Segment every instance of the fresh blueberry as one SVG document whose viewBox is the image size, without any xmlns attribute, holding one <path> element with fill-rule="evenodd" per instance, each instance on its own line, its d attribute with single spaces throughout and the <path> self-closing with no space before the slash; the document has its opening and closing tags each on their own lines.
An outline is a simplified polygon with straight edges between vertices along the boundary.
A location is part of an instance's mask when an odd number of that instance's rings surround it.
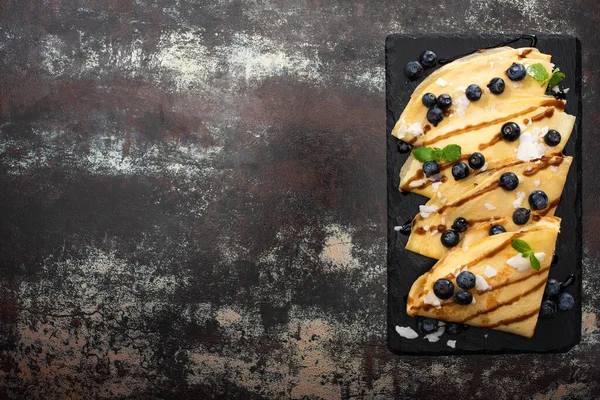
<svg viewBox="0 0 600 400">
<path fill-rule="evenodd" d="M 557 303 L 551 300 L 547 299 L 543 301 L 541 305 L 539 314 L 540 318 L 545 319 L 551 319 L 555 316 L 557 309 Z"/>
<path fill-rule="evenodd" d="M 438 320 L 433 319 L 429 318 L 423 318 L 418 320 L 417 326 L 418 330 L 425 335 L 433 333 L 437 331 L 439 324 Z"/>
<path fill-rule="evenodd" d="M 547 282 L 544 293 L 544 296 L 548 297 L 553 297 L 559 295 L 561 290 L 561 284 L 556 279 L 550 278 Z"/>
<path fill-rule="evenodd" d="M 561 141 L 561 134 L 557 131 L 552 129 L 547 132 L 544 136 L 544 140 L 547 145 L 551 147 L 557 146 Z"/>
<path fill-rule="evenodd" d="M 426 68 L 434 67 L 437 61 L 437 54 L 430 50 L 426 50 L 425 52 L 421 54 L 420 61 L 420 63 Z"/>
<path fill-rule="evenodd" d="M 428 121 L 435 126 L 437 126 L 443 119 L 443 112 L 439 107 L 435 106 L 434 106 L 427 111 L 427 115 L 426 116 Z"/>
<path fill-rule="evenodd" d="M 458 244 L 460 239 L 458 234 L 456 231 L 452 230 L 447 230 L 442 233 L 441 238 L 441 242 L 444 246 L 449 248 L 454 247 Z"/>
<path fill-rule="evenodd" d="M 498 95 L 503 93 L 505 88 L 505 83 L 503 79 L 498 77 L 497 78 L 493 78 L 488 84 L 487 86 L 489 89 L 491 93 Z"/>
<path fill-rule="evenodd" d="M 517 175 L 511 172 L 507 172 L 502 174 L 499 180 L 499 186 L 506 190 L 510 191 L 515 189 L 518 186 L 519 182 Z"/>
<path fill-rule="evenodd" d="M 481 98 L 482 94 L 482 90 L 481 87 L 475 84 L 470 84 L 467 88 L 465 93 L 467 98 L 471 101 L 477 101 Z"/>
<path fill-rule="evenodd" d="M 558 309 L 561 311 L 568 311 L 572 309 L 575 303 L 575 301 L 572 295 L 568 293 L 564 292 L 558 296 Z"/>
<path fill-rule="evenodd" d="M 446 329 L 446 333 L 448 333 L 450 335 L 456 335 L 461 333 L 462 331 L 462 325 L 454 322 L 448 322 L 445 327 Z"/>
<path fill-rule="evenodd" d="M 490 227 L 488 232 L 490 236 L 491 236 L 499 234 L 507 232 L 505 231 L 507 230 L 503 226 L 499 224 L 495 224 Z"/>
<path fill-rule="evenodd" d="M 423 171 L 425 175 L 425 176 L 430 177 L 430 176 L 438 174 L 440 171 L 439 164 L 435 161 L 428 161 L 423 163 Z"/>
<path fill-rule="evenodd" d="M 470 171 L 467 165 L 463 162 L 456 162 L 452 167 L 452 174 L 455 180 L 460 180 L 465 178 L 469 176 L 470 172 Z"/>
<path fill-rule="evenodd" d="M 525 78 L 526 74 L 526 69 L 522 64 L 518 63 L 514 63 L 507 69 L 506 74 L 510 80 L 515 81 L 519 81 Z"/>
<path fill-rule="evenodd" d="M 526 224 L 529 220 L 531 211 L 529 209 L 523 208 L 517 208 L 514 212 L 512 218 L 513 222 L 517 225 L 522 225 Z"/>
<path fill-rule="evenodd" d="M 458 290 L 454 295 L 454 300 L 457 304 L 462 305 L 468 305 L 472 303 L 473 297 L 471 293 L 465 290 Z"/>
<path fill-rule="evenodd" d="M 517 123 L 513 122 L 508 122 L 502 125 L 500 134 L 502 139 L 511 142 L 516 141 L 520 136 L 521 131 L 519 126 Z"/>
<path fill-rule="evenodd" d="M 451 298 L 454 292 L 454 287 L 453 283 L 449 280 L 445 278 L 439 278 L 434 284 L 433 288 L 435 296 L 443 300 Z"/>
<path fill-rule="evenodd" d="M 412 146 L 409 144 L 401 140 L 400 140 L 398 144 L 398 151 L 403 154 L 406 153 L 410 152 L 412 150 Z"/>
<path fill-rule="evenodd" d="M 454 220 L 454 221 L 451 227 L 454 231 L 461 233 L 466 231 L 468 227 L 468 222 L 464 217 L 459 217 Z"/>
<path fill-rule="evenodd" d="M 422 101 L 423 105 L 429 108 L 430 108 L 436 105 L 436 96 L 432 93 L 425 93 L 422 97 Z"/>
<path fill-rule="evenodd" d="M 456 279 L 456 282 L 458 286 L 462 289 L 468 290 L 474 288 L 476 284 L 476 279 L 475 275 L 471 272 L 467 271 L 463 271 L 461 272 L 460 272 Z"/>
<path fill-rule="evenodd" d="M 479 169 L 483 167 L 485 163 L 485 158 L 482 153 L 476 152 L 471 154 L 468 160 L 469 166 L 473 169 Z"/>
<path fill-rule="evenodd" d="M 545 192 L 544 192 L 540 190 L 536 190 L 530 193 L 528 200 L 530 205 L 533 210 L 540 210 L 545 208 L 548 204 L 548 197 Z"/>
<path fill-rule="evenodd" d="M 446 94 L 442 94 L 438 96 L 436 101 L 439 108 L 443 110 L 448 109 L 452 104 L 452 99 L 450 95 Z"/>
<path fill-rule="evenodd" d="M 420 78 L 423 74 L 424 69 L 422 65 L 417 61 L 410 61 L 405 65 L 404 70 L 405 76 L 412 81 L 413 81 Z"/>
</svg>

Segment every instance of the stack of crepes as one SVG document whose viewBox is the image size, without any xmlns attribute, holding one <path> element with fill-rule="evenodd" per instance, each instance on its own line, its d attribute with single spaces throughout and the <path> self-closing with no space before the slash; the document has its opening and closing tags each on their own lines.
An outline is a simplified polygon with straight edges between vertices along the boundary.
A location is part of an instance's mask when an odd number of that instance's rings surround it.
<svg viewBox="0 0 600 400">
<path fill-rule="evenodd" d="M 400 190 L 419 194 L 430 198 L 413 220 L 412 229 L 406 249 L 440 260 L 413 284 L 407 302 L 407 314 L 503 330 L 530 338 L 533 334 L 560 227 L 560 219 L 554 216 L 572 160 L 561 153 L 573 129 L 575 117 L 564 113 L 565 102 L 545 94 L 546 87 L 528 75 L 517 83 L 506 78 L 506 71 L 514 62 L 527 66 L 538 63 L 552 72 L 551 56 L 532 48 L 515 49 L 505 47 L 480 52 L 457 60 L 436 70 L 417 87 L 391 134 L 412 145 L 442 148 L 453 143 L 461 147 L 461 161 L 466 161 L 471 153 L 481 152 L 487 161 L 483 168 L 472 170 L 467 178 L 455 181 L 450 170 L 456 161 L 440 163 L 440 175 L 428 178 L 423 173 L 423 165 L 411 154 L 401 169 Z M 452 299 L 440 300 L 433 293 L 433 284 L 440 278 L 454 279 L 464 269 L 477 275 L 478 286 L 473 290 L 473 303 L 467 306 L 458 305 Z M 451 94 L 454 103 L 439 124 L 435 127 L 426 120 L 427 109 L 420 101 L 424 93 Z M 525 225 L 516 225 L 512 219 L 513 212 L 520 207 L 529 208 L 528 197 L 533 190 L 542 190 L 548 195 L 548 205 L 542 210 L 531 210 L 531 217 Z M 509 265 L 507 261 L 519 254 L 510 244 L 516 238 L 526 241 L 539 256 L 540 270 L 535 270 L 527 265 L 528 260 L 523 258 L 524 266 Z M 459 245 L 450 249 L 441 244 L 440 236 L 459 216 L 468 220 L 468 229 L 460 235 Z M 500 129 L 508 121 L 520 125 L 521 137 L 513 142 L 501 140 Z M 498 186 L 499 178 L 504 172 L 513 172 L 519 179 L 518 187 L 511 192 Z M 498 95 L 490 93 L 486 86 L 495 77 L 502 77 L 506 83 L 504 92 Z M 543 136 L 551 129 L 561 132 L 562 140 L 556 147 L 545 146 Z M 466 98 L 465 91 L 470 84 L 477 84 L 484 90 L 480 100 L 471 102 Z M 503 225 L 507 232 L 490 236 L 488 231 L 493 224 Z"/>
</svg>

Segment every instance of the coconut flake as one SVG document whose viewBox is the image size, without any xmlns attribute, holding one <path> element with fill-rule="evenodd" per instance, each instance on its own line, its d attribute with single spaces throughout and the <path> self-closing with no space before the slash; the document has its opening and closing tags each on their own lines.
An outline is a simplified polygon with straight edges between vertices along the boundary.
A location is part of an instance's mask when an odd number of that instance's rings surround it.
<svg viewBox="0 0 600 400">
<path fill-rule="evenodd" d="M 440 181 L 432 183 L 432 188 L 434 191 L 438 191 L 440 186 L 442 183 L 443 182 Z"/>
<path fill-rule="evenodd" d="M 404 327 L 396 326 L 396 332 L 402 337 L 408 339 L 414 339 L 418 337 L 418 333 L 411 328 L 409 327 Z"/>
<path fill-rule="evenodd" d="M 487 282 L 484 277 L 480 275 L 476 275 L 476 284 L 475 289 L 478 291 L 482 291 L 491 290 L 492 288 Z"/>
<path fill-rule="evenodd" d="M 424 134 L 424 132 L 422 124 L 419 122 L 415 122 L 417 123 L 412 124 L 408 127 L 407 132 L 408 133 L 414 136 L 420 136 Z"/>
<path fill-rule="evenodd" d="M 446 204 L 447 200 L 448 199 L 444 198 L 440 200 L 440 202 L 442 205 Z"/>
<path fill-rule="evenodd" d="M 564 94 L 567 94 L 570 90 L 570 88 L 564 88 L 563 91 Z"/>
<path fill-rule="evenodd" d="M 402 226 L 395 226 L 394 229 L 394 231 L 398 232 L 399 231 L 402 229 Z"/>
<path fill-rule="evenodd" d="M 457 266 L 453 271 L 452 273 L 456 278 L 458 275 L 461 271 L 462 266 L 461 265 Z"/>
<path fill-rule="evenodd" d="M 484 206 L 487 208 L 485 209 L 492 211 L 490 210 L 495 210 L 496 208 L 496 207 L 489 203 L 485 203 Z"/>
<path fill-rule="evenodd" d="M 439 86 L 444 87 L 445 87 L 449 84 L 448 83 L 445 79 L 441 78 L 438 78 L 435 83 Z"/>
<path fill-rule="evenodd" d="M 439 298 L 437 298 L 433 292 L 429 292 L 424 298 L 424 302 L 425 304 L 429 304 L 439 308 L 440 306 L 441 308 L 441 303 Z"/>
<path fill-rule="evenodd" d="M 432 182 L 436 182 L 441 181 L 442 177 L 440 174 L 436 174 L 429 177 L 428 176 L 428 180 Z"/>
<path fill-rule="evenodd" d="M 486 334 L 485 333 L 484 338 L 488 338 L 488 334 Z"/>
<path fill-rule="evenodd" d="M 484 270 L 484 275 L 489 278 L 491 278 L 497 275 L 497 269 L 494 268 L 489 265 L 487 265 Z"/>
<path fill-rule="evenodd" d="M 529 127 L 532 125 L 532 121 L 533 120 L 529 119 L 528 118 L 526 126 Z"/>
<path fill-rule="evenodd" d="M 547 134 L 549 130 L 548 126 L 545 126 L 541 128 L 541 135 L 539 136 L 543 137 Z"/>
<path fill-rule="evenodd" d="M 534 183 L 535 186 L 538 187 L 539 187 L 541 183 L 540 180 L 535 180 Z"/>
<path fill-rule="evenodd" d="M 558 171 L 558 167 L 556 166 L 550 166 L 550 168 L 554 174 L 555 173 Z"/>
<path fill-rule="evenodd" d="M 492 61 L 490 61 L 490 69 L 493 69 L 494 65 L 494 62 Z"/>
<path fill-rule="evenodd" d="M 448 347 L 455 348 L 456 346 L 456 340 L 448 340 L 447 343 L 446 343 Z"/>
<path fill-rule="evenodd" d="M 514 202 L 513 200 L 513 206 L 515 209 L 520 208 L 525 197 L 525 192 L 523 191 L 518 191 L 516 192 L 517 198 Z"/>
<path fill-rule="evenodd" d="M 421 186 L 426 183 L 426 180 L 424 179 L 420 179 L 409 183 L 409 187 L 412 188 Z"/>
<path fill-rule="evenodd" d="M 476 302 L 475 296 L 473 296 L 472 299 L 471 304 L 475 304 Z"/>
<path fill-rule="evenodd" d="M 513 87 L 516 88 L 520 88 L 524 86 L 523 83 L 519 82 L 513 82 Z"/>
<path fill-rule="evenodd" d="M 507 264 L 512 267 L 517 269 L 520 273 L 527 270 L 532 267 L 530 263 L 529 257 L 524 257 L 519 253 L 506 261 Z M 535 257 L 541 262 L 545 259 L 545 252 L 538 252 L 540 253 L 535 253 Z"/>
<path fill-rule="evenodd" d="M 430 342 L 435 342 L 439 341 L 440 336 L 444 333 L 445 329 L 443 326 L 439 326 L 436 332 L 430 333 L 432 334 L 425 335 L 425 338 Z"/>
<path fill-rule="evenodd" d="M 517 154 L 516 158 L 522 161 L 527 162 L 539 158 L 544 154 L 545 150 L 545 146 L 539 143 L 535 143 L 532 134 L 528 132 L 525 132 L 520 135 L 519 142 L 520 143 L 517 149 Z"/>
<path fill-rule="evenodd" d="M 406 121 L 403 119 L 401 119 L 400 123 L 401 123 L 399 128 L 397 132 L 398 138 L 403 139 L 404 139 L 406 133 L 407 127 Z"/>
<path fill-rule="evenodd" d="M 466 245 L 462 247 L 462 250 L 466 252 L 469 250 L 469 247 Z"/>
<path fill-rule="evenodd" d="M 463 116 L 466 114 L 466 110 L 470 104 L 471 103 L 464 93 L 459 94 L 461 95 L 455 96 L 454 102 L 456 106 L 455 109 L 458 116 Z"/>
</svg>

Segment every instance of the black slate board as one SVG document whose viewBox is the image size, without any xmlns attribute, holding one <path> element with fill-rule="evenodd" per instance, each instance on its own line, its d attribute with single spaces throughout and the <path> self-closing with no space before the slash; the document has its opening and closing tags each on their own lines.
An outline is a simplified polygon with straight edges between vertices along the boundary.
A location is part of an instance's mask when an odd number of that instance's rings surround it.
<svg viewBox="0 0 600 400">
<path fill-rule="evenodd" d="M 398 354 L 433 355 L 453 354 L 551 352 L 565 352 L 580 341 L 581 323 L 582 222 L 581 185 L 582 170 L 581 89 L 581 53 L 579 40 L 573 36 L 555 35 L 539 35 L 536 47 L 541 51 L 552 55 L 552 60 L 566 75 L 563 85 L 568 88 L 566 112 L 577 116 L 577 121 L 564 153 L 575 157 L 571 167 L 556 215 L 562 218 L 561 232 L 557 244 L 558 263 L 551 268 L 549 276 L 563 281 L 569 274 L 576 274 L 575 284 L 567 290 L 576 298 L 576 306 L 569 312 L 559 312 L 555 318 L 549 321 L 539 320 L 534 336 L 529 339 L 508 333 L 484 328 L 471 327 L 458 335 L 451 336 L 445 333 L 437 343 L 431 343 L 422 337 L 410 340 L 400 337 L 395 330 L 396 325 L 409 326 L 416 330 L 416 320 L 405 313 L 406 297 L 413 282 L 434 265 L 435 260 L 404 250 L 408 237 L 394 231 L 394 227 L 412 219 L 418 211 L 418 206 L 426 202 L 427 198 L 414 194 L 403 194 L 398 191 L 400 169 L 409 154 L 400 154 L 398 150 L 399 140 L 390 135 L 393 127 L 417 85 L 423 80 L 408 82 L 402 71 L 406 62 L 416 59 L 424 49 L 434 50 L 440 58 L 448 58 L 507 41 L 521 35 L 494 36 L 422 35 L 393 35 L 387 37 L 385 48 L 386 62 L 387 147 L 388 237 L 388 349 Z M 510 45 L 514 47 L 529 46 L 531 42 L 524 40 Z M 446 343 L 448 339 L 457 340 L 456 349 L 449 348 Z M 427 75 L 436 69 L 428 69 Z"/>
</svg>

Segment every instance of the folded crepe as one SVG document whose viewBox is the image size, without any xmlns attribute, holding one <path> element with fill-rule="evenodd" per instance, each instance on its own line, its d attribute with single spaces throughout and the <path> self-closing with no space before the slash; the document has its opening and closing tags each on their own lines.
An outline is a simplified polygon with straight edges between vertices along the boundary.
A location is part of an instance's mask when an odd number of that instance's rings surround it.
<svg viewBox="0 0 600 400">
<path fill-rule="evenodd" d="M 408 315 L 429 317 L 441 320 L 497 329 L 526 337 L 533 336 L 538 317 L 538 314 L 560 227 L 560 219 L 556 217 L 544 217 L 539 220 L 516 232 L 509 232 L 482 238 L 470 244 L 467 249 L 454 248 L 446 253 L 430 270 L 415 281 L 409 293 L 406 310 Z M 452 299 L 446 300 L 438 299 L 433 292 L 433 285 L 439 278 L 446 278 L 452 281 L 457 289 L 455 277 L 465 269 L 476 275 L 478 284 L 475 289 L 470 290 L 473 296 L 473 303 L 469 305 L 458 305 Z M 534 251 L 540 262 L 540 270 L 535 270 L 530 266 L 528 258 L 523 258 L 511 245 L 512 239 L 520 239 L 526 241 Z"/>
</svg>

